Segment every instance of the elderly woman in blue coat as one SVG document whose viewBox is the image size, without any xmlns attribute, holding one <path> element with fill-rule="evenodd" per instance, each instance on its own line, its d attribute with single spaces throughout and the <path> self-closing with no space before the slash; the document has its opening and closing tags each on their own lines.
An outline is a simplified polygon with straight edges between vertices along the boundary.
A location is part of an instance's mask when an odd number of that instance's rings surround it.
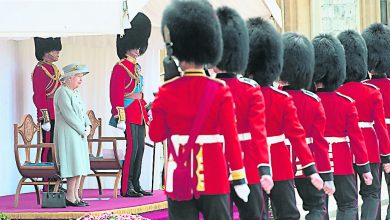
<svg viewBox="0 0 390 220">
<path fill-rule="evenodd" d="M 88 206 L 87 203 L 80 199 L 78 192 L 81 176 L 91 174 L 90 167 L 89 156 L 87 140 L 87 136 L 90 132 L 91 124 L 86 114 L 85 106 L 80 96 L 79 87 L 83 81 L 83 76 L 89 72 L 88 68 L 85 65 L 71 64 L 63 68 L 64 73 L 60 78 L 62 85 L 56 92 L 54 96 L 54 103 L 56 122 L 54 132 L 54 142 L 57 148 L 61 177 L 63 178 L 67 178 L 67 185 L 66 202 L 68 206 Z"/>
</svg>

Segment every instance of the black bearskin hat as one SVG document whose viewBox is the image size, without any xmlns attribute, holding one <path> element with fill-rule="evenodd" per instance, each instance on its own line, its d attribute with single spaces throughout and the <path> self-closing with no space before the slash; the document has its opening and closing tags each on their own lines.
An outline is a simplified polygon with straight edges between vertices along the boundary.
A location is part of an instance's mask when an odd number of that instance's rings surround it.
<svg viewBox="0 0 390 220">
<path fill-rule="evenodd" d="M 140 52 L 141 56 L 146 50 L 148 45 L 148 40 L 150 36 L 151 32 L 151 22 L 149 18 L 143 13 L 139 12 L 133 19 L 130 23 L 132 28 L 124 30 L 124 35 L 122 36 L 118 34 L 117 37 L 116 44 L 117 50 L 117 54 L 120 59 L 126 58 L 126 51 L 140 48 Z"/>
<path fill-rule="evenodd" d="M 378 23 L 372 24 L 362 32 L 362 36 L 365 40 L 367 46 L 368 52 L 368 71 L 378 74 L 389 73 L 390 71 L 390 29 L 388 26 Z"/>
<path fill-rule="evenodd" d="M 344 50 L 343 46 L 338 39 L 329 34 L 320 34 L 313 39 L 312 43 L 314 48 L 315 54 L 315 68 L 313 78 L 314 83 L 323 83 L 326 90 L 333 91 L 337 89 L 344 81 L 346 77 L 346 63 Z"/>
<path fill-rule="evenodd" d="M 170 34 L 170 39 L 173 44 L 173 56 L 177 57 L 180 61 L 192 62 L 198 65 L 203 65 L 208 64 L 214 66 L 219 62 L 222 56 L 222 38 L 220 25 L 217 17 L 211 5 L 206 1 L 186 0 L 188 1 L 173 1 L 170 5 L 165 8 L 161 26 L 163 35 L 164 37 L 164 27 L 166 26 Z"/>
<path fill-rule="evenodd" d="M 304 36 L 296 33 L 288 32 L 282 35 L 284 50 L 284 60 L 282 72 L 280 76 L 280 79 L 285 82 L 288 82 L 291 88 L 296 89 L 310 89 L 312 81 L 315 61 L 314 60 L 314 50 L 313 46 L 309 40 Z"/>
<path fill-rule="evenodd" d="M 367 73 L 367 49 L 366 44 L 364 40 L 360 34 L 355 31 L 351 30 L 347 30 L 339 34 L 338 38 L 344 47 L 345 52 L 346 66 L 346 78 L 345 82 L 355 81 L 359 82 L 366 79 Z"/>
<path fill-rule="evenodd" d="M 229 72 L 239 72 L 244 71 L 247 65 L 249 53 L 249 38 L 247 28 L 245 22 L 242 18 L 234 9 L 227 7 L 222 7 L 217 10 L 217 15 L 219 19 L 221 27 L 222 32 L 223 44 L 223 53 L 222 58 L 217 67 L 222 70 Z"/>
<path fill-rule="evenodd" d="M 253 78 L 259 85 L 264 86 L 270 86 L 278 78 L 281 73 L 282 68 L 283 64 L 283 47 L 281 35 L 277 31 L 272 25 L 272 24 L 260 17 L 256 18 L 249 19 L 247 23 L 250 43 L 249 45 L 250 49 L 248 64 L 246 70 L 246 74 L 253 74 Z"/>
<path fill-rule="evenodd" d="M 43 59 L 44 54 L 53 51 L 61 51 L 62 49 L 61 38 L 57 37 L 58 38 L 54 38 L 50 37 L 51 38 L 46 38 L 34 37 L 35 51 L 35 56 L 38 61 L 42 61 Z"/>
</svg>

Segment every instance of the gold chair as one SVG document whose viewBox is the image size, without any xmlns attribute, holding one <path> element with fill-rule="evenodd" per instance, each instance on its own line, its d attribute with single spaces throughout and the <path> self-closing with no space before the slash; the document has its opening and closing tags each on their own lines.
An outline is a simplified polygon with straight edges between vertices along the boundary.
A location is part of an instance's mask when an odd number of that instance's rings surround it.
<svg viewBox="0 0 390 220">
<path fill-rule="evenodd" d="M 15 196 L 14 207 L 18 207 L 20 191 L 23 185 L 34 185 L 38 204 L 40 204 L 40 194 L 38 186 L 41 185 L 55 185 L 54 191 L 57 192 L 60 184 L 60 180 L 57 178 L 59 175 L 59 169 L 56 158 L 56 151 L 54 143 L 41 143 L 42 138 L 41 135 L 41 123 L 35 124 L 31 115 L 27 115 L 23 116 L 21 124 L 14 124 L 14 148 L 16 164 L 20 174 L 22 175 L 17 187 Z M 42 148 L 51 148 L 53 162 L 40 162 L 40 159 Z M 21 163 L 21 152 L 24 148 L 25 152 L 25 161 Z M 58 179 L 54 182 L 44 181 L 43 178 L 47 179 L 52 178 Z M 35 136 L 38 144 L 31 144 Z M 36 151 L 35 160 L 31 161 L 34 152 Z M 23 141 L 21 145 L 19 142 L 19 134 Z M 32 182 L 25 182 L 28 178 Z"/>
<path fill-rule="evenodd" d="M 93 173 L 87 176 L 95 176 L 97 180 L 99 192 L 99 195 L 102 195 L 102 186 L 100 177 L 109 176 L 115 177 L 114 190 L 114 198 L 117 198 L 118 185 L 121 177 L 122 171 L 122 165 L 123 161 L 120 160 L 118 156 L 117 141 L 120 140 L 126 141 L 125 137 L 102 137 L 102 122 L 101 118 L 97 118 L 92 110 L 88 110 L 87 113 L 92 125 L 91 132 L 88 137 L 88 145 L 90 156 L 90 166 Z M 102 153 L 102 143 L 112 143 L 114 158 L 103 158 Z M 82 197 L 82 191 L 85 179 L 84 175 L 81 180 L 79 193 Z M 93 144 L 97 142 L 97 147 L 94 151 Z M 94 136 L 98 136 L 95 139 Z"/>
</svg>

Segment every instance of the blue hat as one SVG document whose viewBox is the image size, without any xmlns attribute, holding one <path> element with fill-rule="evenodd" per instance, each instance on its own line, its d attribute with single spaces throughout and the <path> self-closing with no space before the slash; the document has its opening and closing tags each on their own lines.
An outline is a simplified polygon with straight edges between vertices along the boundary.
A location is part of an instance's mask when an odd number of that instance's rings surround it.
<svg viewBox="0 0 390 220">
<path fill-rule="evenodd" d="M 62 81 L 66 78 L 73 76 L 77 74 L 81 74 L 85 75 L 89 73 L 89 70 L 87 66 L 86 65 L 78 64 L 70 64 L 64 67 L 63 68 L 64 73 L 60 78 L 61 82 Z"/>
</svg>

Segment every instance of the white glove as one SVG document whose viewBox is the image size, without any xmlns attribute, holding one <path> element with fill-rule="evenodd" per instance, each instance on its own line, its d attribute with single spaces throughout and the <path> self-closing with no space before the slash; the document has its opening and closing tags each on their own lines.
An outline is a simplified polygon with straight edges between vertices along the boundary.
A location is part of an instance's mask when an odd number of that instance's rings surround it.
<svg viewBox="0 0 390 220">
<path fill-rule="evenodd" d="M 236 185 L 235 184 L 234 189 L 238 197 L 240 198 L 245 202 L 249 201 L 248 200 L 248 198 L 250 191 L 250 190 L 247 184 L 242 184 L 240 185 Z"/>
<path fill-rule="evenodd" d="M 315 174 L 310 175 L 311 182 L 314 186 L 316 188 L 319 190 L 321 190 L 322 189 L 324 184 L 322 179 L 319 175 L 318 173 L 313 173 Z"/>
<path fill-rule="evenodd" d="M 126 125 L 125 122 L 122 121 L 117 124 L 117 128 L 123 131 L 123 133 L 126 129 Z"/>
<path fill-rule="evenodd" d="M 383 168 L 385 172 L 386 173 L 390 173 L 390 163 L 385 163 L 383 164 Z"/>
<path fill-rule="evenodd" d="M 87 136 L 89 136 L 91 132 L 91 126 L 88 125 L 85 130 L 86 137 Z"/>
<path fill-rule="evenodd" d="M 363 178 L 366 185 L 372 185 L 373 176 L 372 176 L 371 172 L 366 172 L 368 173 L 363 173 Z"/>
<path fill-rule="evenodd" d="M 324 186 L 323 188 L 325 193 L 329 196 L 333 195 L 333 193 L 334 193 L 336 189 L 335 188 L 334 182 L 332 181 L 326 181 L 324 182 Z"/>
<path fill-rule="evenodd" d="M 266 193 L 269 194 L 270 194 L 270 192 L 274 185 L 272 178 L 270 175 L 262 175 L 262 176 L 260 180 L 261 186 Z"/>
<path fill-rule="evenodd" d="M 46 132 L 50 131 L 51 127 L 51 125 L 48 121 L 47 123 L 42 124 L 42 126 L 41 126 L 43 130 L 47 131 Z"/>
<path fill-rule="evenodd" d="M 149 121 L 152 121 L 153 119 L 152 112 L 150 109 L 147 113 Z"/>
</svg>

